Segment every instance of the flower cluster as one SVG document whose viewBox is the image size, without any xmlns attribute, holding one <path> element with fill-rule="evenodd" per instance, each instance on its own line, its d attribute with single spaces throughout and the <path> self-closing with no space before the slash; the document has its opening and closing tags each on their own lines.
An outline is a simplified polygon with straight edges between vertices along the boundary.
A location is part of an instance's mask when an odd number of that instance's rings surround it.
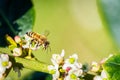
<svg viewBox="0 0 120 80">
<path fill-rule="evenodd" d="M 91 66 L 91 72 L 97 73 L 96 74 L 93 79 L 94 80 L 102 80 L 107 79 L 107 77 L 106 73 L 103 69 L 101 64 L 99 64 L 96 62 L 92 62 L 92 66 L 91 64 L 92 68 Z"/>
<path fill-rule="evenodd" d="M 90 65 L 83 64 L 78 62 L 78 56 L 79 55 L 75 54 L 72 55 L 68 57 L 70 58 L 65 59 L 64 56 L 65 53 L 63 49 L 61 53 L 62 54 L 53 54 L 51 60 L 53 64 L 54 65 L 49 65 L 48 68 L 50 74 L 52 74 L 53 78 L 53 80 L 84 80 L 88 79 L 88 75 L 93 77 L 91 78 L 94 80 L 105 80 L 107 79 L 107 75 L 105 70 L 104 70 L 102 66 L 106 61 L 107 60 L 113 55 L 111 55 L 107 58 L 106 58 L 100 61 L 100 63 L 95 62 L 95 61 Z M 10 43 L 9 48 L 10 48 L 12 52 L 14 57 L 17 56 L 22 57 L 20 58 L 34 59 L 31 54 L 32 54 L 32 50 L 36 50 L 39 49 L 42 44 L 43 43 L 37 43 L 41 40 L 37 41 L 37 40 L 32 38 L 32 37 L 29 36 L 32 34 L 27 35 L 26 33 L 23 37 L 15 36 L 13 40 L 11 37 L 7 35 L 7 41 Z M 10 68 L 11 64 L 11 61 L 10 63 L 9 58 L 7 54 L 1 54 L 0 57 L 0 79 L 3 76 L 6 70 L 6 69 Z M 47 42 L 42 46 L 46 49 L 48 46 L 49 44 L 50 43 L 45 40 Z"/>
<path fill-rule="evenodd" d="M 93 80 L 105 80 L 107 79 L 107 75 L 105 71 L 102 66 L 105 61 L 109 59 L 112 55 L 111 54 L 108 58 L 104 58 L 104 59 L 99 62 L 101 63 L 94 62 L 96 61 L 92 62 L 92 64 L 91 65 L 87 65 L 79 63 L 78 62 L 78 58 L 77 54 L 73 54 L 71 57 L 70 55 L 68 59 L 64 59 L 64 51 L 63 49 L 61 54 L 53 54 L 51 60 L 53 64 L 54 65 L 49 65 L 48 68 L 50 74 L 52 74 L 53 78 L 52 80 L 87 80 L 84 78 L 88 76 L 86 75 L 91 75 Z"/>
<path fill-rule="evenodd" d="M 9 60 L 9 56 L 6 54 L 0 54 L 0 80 L 2 78 L 7 68 L 8 70 L 10 68 L 12 64 Z"/>
<path fill-rule="evenodd" d="M 32 40 L 34 39 L 25 34 L 23 37 L 15 36 L 13 40 L 10 36 L 7 35 L 6 38 L 7 36 L 7 41 L 10 43 L 9 48 L 12 50 L 13 56 L 18 56 L 25 55 L 29 55 L 29 50 L 36 50 L 40 48 L 40 46 L 38 46 L 36 42 Z"/>
<path fill-rule="evenodd" d="M 49 72 L 53 75 L 53 80 L 80 80 L 81 77 L 82 79 L 83 75 L 82 64 L 80 63 L 78 63 L 78 58 L 77 54 L 74 54 L 67 59 L 64 59 L 64 50 L 61 51 L 63 52 L 59 55 L 60 54 L 53 54 L 51 61 L 52 61 L 53 65 L 49 65 L 48 68 Z"/>
<path fill-rule="evenodd" d="M 104 59 L 99 62 L 101 63 L 93 62 L 92 63 L 91 67 L 92 65 L 91 70 L 92 72 L 96 73 L 95 78 L 94 76 L 93 80 L 106 80 L 107 79 L 107 75 L 105 70 L 102 68 L 102 64 L 106 62 L 105 61 L 109 59 L 109 58 L 113 56 L 111 53 L 107 58 L 104 58 Z"/>
</svg>

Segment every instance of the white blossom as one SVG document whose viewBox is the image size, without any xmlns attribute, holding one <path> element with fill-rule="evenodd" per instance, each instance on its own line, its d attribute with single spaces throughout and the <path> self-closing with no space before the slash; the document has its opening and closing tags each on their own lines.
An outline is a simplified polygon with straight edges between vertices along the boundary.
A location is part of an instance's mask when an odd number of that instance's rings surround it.
<svg viewBox="0 0 120 80">
<path fill-rule="evenodd" d="M 59 66 L 58 65 L 54 65 L 53 67 L 53 65 L 49 65 L 48 68 L 50 74 L 52 74 L 53 78 L 52 80 L 57 80 L 58 79 L 60 74 L 58 70 Z"/>
<path fill-rule="evenodd" d="M 102 70 L 101 75 L 102 78 L 107 78 L 107 74 L 106 74 L 105 70 Z"/>
<path fill-rule="evenodd" d="M 64 57 L 64 50 L 62 50 L 61 54 L 54 54 L 52 55 L 52 59 L 51 60 L 53 64 L 58 64 L 58 65 L 62 63 L 63 63 Z"/>
<path fill-rule="evenodd" d="M 65 62 L 63 66 L 63 69 L 65 69 L 69 67 L 72 68 L 78 68 L 78 69 L 82 68 L 82 64 L 80 63 L 78 63 L 78 58 L 77 54 L 73 54 L 73 55 L 69 57 L 69 58 L 65 60 Z"/>
<path fill-rule="evenodd" d="M 36 46 L 39 44 L 34 41 L 32 40 L 34 39 L 26 35 L 24 35 L 23 40 L 22 48 L 23 47 L 24 48 L 28 48 L 34 50 L 36 50 L 40 48 L 40 46 Z"/>
<path fill-rule="evenodd" d="M 14 48 L 13 51 L 13 55 L 16 56 L 21 56 L 22 54 L 22 49 L 20 48 Z"/>
<path fill-rule="evenodd" d="M 12 64 L 9 60 L 9 56 L 6 54 L 0 54 L 0 77 L 1 79 L 4 73 L 5 73 L 6 69 L 10 68 Z"/>
<path fill-rule="evenodd" d="M 103 80 L 101 76 L 100 75 L 96 75 L 93 80 Z"/>
<path fill-rule="evenodd" d="M 78 63 L 78 58 L 77 54 L 74 54 L 67 59 L 64 60 L 64 50 L 62 50 L 61 54 L 53 54 L 52 57 L 51 62 L 52 60 L 53 65 L 48 66 L 48 69 L 51 74 L 52 74 L 53 78 L 53 80 L 80 80 L 80 78 L 78 77 L 83 76 L 82 64 L 80 63 Z"/>
<path fill-rule="evenodd" d="M 102 80 L 107 79 L 107 75 L 105 71 L 103 70 L 102 69 L 101 75 L 96 75 L 93 80 Z"/>
<path fill-rule="evenodd" d="M 64 80 L 80 80 L 79 76 L 81 76 L 83 72 L 83 70 L 81 69 L 71 69 L 68 73 L 68 74 L 65 78 Z"/>
<path fill-rule="evenodd" d="M 64 51 L 63 49 L 60 55 L 58 54 L 53 54 L 52 57 L 51 62 L 52 60 L 53 65 L 48 66 L 48 69 L 51 74 L 52 74 L 53 78 L 53 80 L 57 80 L 59 77 L 60 73 L 58 69 L 59 69 L 59 65 L 63 62 L 64 52 Z"/>
<path fill-rule="evenodd" d="M 97 62 L 93 61 L 92 64 L 92 66 L 91 71 L 95 72 L 99 71 L 100 67 L 100 66 Z"/>
</svg>

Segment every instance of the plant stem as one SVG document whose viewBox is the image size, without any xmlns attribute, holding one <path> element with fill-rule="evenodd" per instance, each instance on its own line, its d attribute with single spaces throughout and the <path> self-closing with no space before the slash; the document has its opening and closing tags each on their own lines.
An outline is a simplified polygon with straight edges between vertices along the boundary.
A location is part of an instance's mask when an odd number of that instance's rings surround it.
<svg viewBox="0 0 120 80">
<path fill-rule="evenodd" d="M 48 64 L 46 64 L 42 62 L 36 60 L 24 59 L 19 57 L 15 57 L 15 61 L 19 63 L 23 63 L 21 64 L 26 68 L 31 69 L 37 71 L 48 73 L 49 73 L 47 66 L 48 68 Z"/>
<path fill-rule="evenodd" d="M 33 59 L 29 59 L 17 57 L 14 57 L 14 58 L 17 63 L 21 63 L 25 69 L 26 68 L 33 70 L 42 72 L 49 73 L 48 68 L 48 66 L 49 64 L 44 63 L 34 59 L 33 61 Z M 5 52 L 4 52 L 0 51 L 0 53 L 7 53 Z M 13 65 L 14 65 L 14 64 L 13 63 Z M 0 78 L 0 80 L 1 80 L 1 79 Z"/>
</svg>

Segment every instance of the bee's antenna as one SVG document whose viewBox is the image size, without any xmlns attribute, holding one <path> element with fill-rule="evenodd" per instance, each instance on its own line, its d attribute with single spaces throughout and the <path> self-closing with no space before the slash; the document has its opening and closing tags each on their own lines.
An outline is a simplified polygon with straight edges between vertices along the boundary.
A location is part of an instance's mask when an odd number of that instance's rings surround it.
<svg viewBox="0 0 120 80">
<path fill-rule="evenodd" d="M 44 35 L 47 37 L 50 33 L 48 30 L 45 30 Z"/>
<path fill-rule="evenodd" d="M 28 34 L 28 32 L 25 33 Z"/>
<path fill-rule="evenodd" d="M 42 50 L 46 51 L 48 54 L 48 47 L 51 53 L 51 47 L 49 46 L 45 47 L 43 47 Z"/>
<path fill-rule="evenodd" d="M 51 53 L 51 47 L 49 45 L 48 47 Z"/>
</svg>

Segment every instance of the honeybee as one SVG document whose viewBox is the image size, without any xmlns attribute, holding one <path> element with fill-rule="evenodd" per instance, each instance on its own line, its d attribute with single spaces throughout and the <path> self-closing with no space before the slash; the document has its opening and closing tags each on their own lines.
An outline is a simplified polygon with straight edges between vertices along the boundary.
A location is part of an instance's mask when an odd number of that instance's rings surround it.
<svg viewBox="0 0 120 80">
<path fill-rule="evenodd" d="M 39 34 L 34 32 L 28 32 L 26 33 L 27 35 L 28 36 L 33 39 L 31 40 L 37 44 L 37 46 L 39 46 L 43 45 L 43 48 L 46 50 L 49 46 L 50 42 L 48 41 L 46 36 L 44 35 Z"/>
</svg>

